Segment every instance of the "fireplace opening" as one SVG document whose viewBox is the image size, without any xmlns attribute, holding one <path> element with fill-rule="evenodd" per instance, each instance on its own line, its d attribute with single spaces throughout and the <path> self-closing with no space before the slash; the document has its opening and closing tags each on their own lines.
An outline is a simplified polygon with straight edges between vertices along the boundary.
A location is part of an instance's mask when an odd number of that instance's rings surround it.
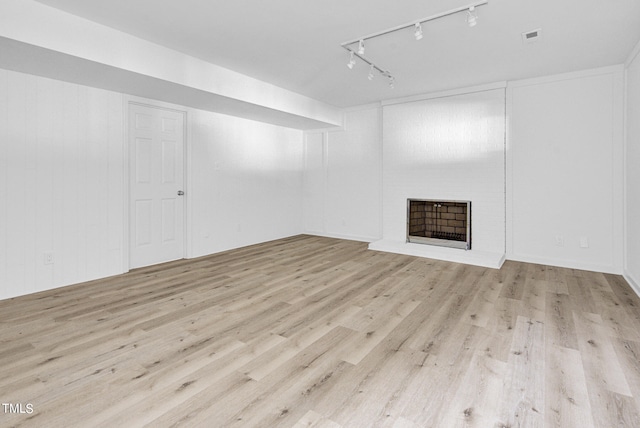
<svg viewBox="0 0 640 428">
<path fill-rule="evenodd" d="M 471 246 L 471 201 L 465 201 L 427 200 L 417 199 L 407 199 L 407 242 L 442 246 L 470 250 Z"/>
</svg>

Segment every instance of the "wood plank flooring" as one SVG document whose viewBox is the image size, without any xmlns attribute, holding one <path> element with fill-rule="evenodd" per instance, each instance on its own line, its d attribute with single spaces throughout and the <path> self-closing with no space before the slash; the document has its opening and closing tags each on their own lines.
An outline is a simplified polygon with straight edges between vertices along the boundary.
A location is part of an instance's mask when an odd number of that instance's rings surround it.
<svg viewBox="0 0 640 428">
<path fill-rule="evenodd" d="M 191 427 L 635 427 L 640 426 L 640 300 L 620 276 L 512 262 L 497 270 L 367 250 L 364 243 L 308 236 L 298 236 L 205 257 L 139 269 L 123 275 L 0 302 L 0 426 L 33 427 Z"/>
</svg>

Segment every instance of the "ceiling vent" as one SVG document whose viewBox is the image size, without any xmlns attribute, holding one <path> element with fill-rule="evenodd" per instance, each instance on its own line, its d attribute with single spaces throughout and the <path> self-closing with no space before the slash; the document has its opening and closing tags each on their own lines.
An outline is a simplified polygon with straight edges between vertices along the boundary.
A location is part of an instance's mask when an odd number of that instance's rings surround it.
<svg viewBox="0 0 640 428">
<path fill-rule="evenodd" d="M 522 37 L 523 43 L 531 43 L 539 41 L 541 39 L 542 33 L 541 29 L 536 29 L 534 30 L 522 33 Z"/>
</svg>

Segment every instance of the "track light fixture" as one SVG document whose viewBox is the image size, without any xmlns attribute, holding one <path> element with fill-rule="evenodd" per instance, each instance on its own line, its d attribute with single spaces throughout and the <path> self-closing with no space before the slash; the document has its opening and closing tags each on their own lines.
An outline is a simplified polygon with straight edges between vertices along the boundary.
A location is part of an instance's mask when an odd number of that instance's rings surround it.
<svg viewBox="0 0 640 428">
<path fill-rule="evenodd" d="M 423 31 L 420 23 L 416 23 L 415 26 L 414 36 L 417 41 L 422 39 L 423 37 Z"/>
<path fill-rule="evenodd" d="M 383 76 L 387 78 L 392 78 L 391 74 L 387 71 L 382 69 L 369 60 L 365 57 L 360 55 L 356 52 L 348 48 L 347 49 L 349 52 L 349 60 L 346 66 L 350 69 L 353 69 L 355 65 L 356 61 L 356 57 L 368 65 L 369 67 L 368 79 L 373 80 L 376 71 Z"/>
<path fill-rule="evenodd" d="M 348 64 L 347 62 L 347 67 L 352 70 L 355 64 L 355 56 L 353 51 L 351 51 L 350 54 L 350 58 Z"/>
<path fill-rule="evenodd" d="M 370 66 L 368 76 L 368 80 L 373 80 L 375 72 L 376 71 L 389 80 L 389 87 L 393 89 L 395 79 L 390 72 L 382 68 L 364 56 L 365 52 L 365 40 L 371 39 L 409 28 L 413 28 L 413 34 L 416 40 L 421 40 L 423 36 L 422 24 L 444 17 L 460 13 L 466 13 L 466 21 L 470 28 L 477 25 L 478 16 L 475 13 L 475 9 L 480 6 L 487 5 L 490 0 L 480 0 L 473 3 L 453 9 L 424 18 L 384 30 L 342 43 L 341 46 L 350 53 L 350 59 L 346 66 L 350 69 L 354 68 L 356 55 L 361 60 Z M 354 46 L 357 42 L 357 48 Z"/>
<path fill-rule="evenodd" d="M 475 8 L 475 6 L 472 6 L 468 9 L 467 14 L 467 22 L 469 26 L 469 27 L 473 27 L 477 25 L 477 21 L 478 17 L 474 14 Z"/>
</svg>

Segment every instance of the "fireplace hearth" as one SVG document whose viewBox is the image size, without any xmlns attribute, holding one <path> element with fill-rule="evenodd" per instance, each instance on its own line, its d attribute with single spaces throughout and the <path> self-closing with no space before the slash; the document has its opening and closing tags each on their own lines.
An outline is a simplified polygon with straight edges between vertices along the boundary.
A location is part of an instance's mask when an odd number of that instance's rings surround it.
<svg viewBox="0 0 640 428">
<path fill-rule="evenodd" d="M 471 249 L 471 201 L 430 200 L 416 199 L 407 199 L 407 242 L 448 247 L 469 250 Z"/>
</svg>

